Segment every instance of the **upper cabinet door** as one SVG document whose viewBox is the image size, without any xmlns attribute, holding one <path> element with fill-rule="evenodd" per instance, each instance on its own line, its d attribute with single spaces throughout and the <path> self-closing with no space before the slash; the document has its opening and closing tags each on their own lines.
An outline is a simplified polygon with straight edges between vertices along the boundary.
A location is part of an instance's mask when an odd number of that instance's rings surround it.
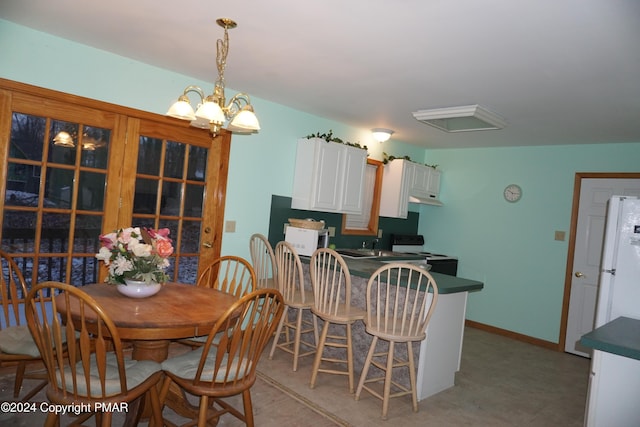
<svg viewBox="0 0 640 427">
<path fill-rule="evenodd" d="M 298 209 L 340 213 L 362 213 L 364 185 L 367 151 L 357 148 L 316 138 L 306 139 L 298 139 L 292 201 L 292 208 Z"/>
</svg>

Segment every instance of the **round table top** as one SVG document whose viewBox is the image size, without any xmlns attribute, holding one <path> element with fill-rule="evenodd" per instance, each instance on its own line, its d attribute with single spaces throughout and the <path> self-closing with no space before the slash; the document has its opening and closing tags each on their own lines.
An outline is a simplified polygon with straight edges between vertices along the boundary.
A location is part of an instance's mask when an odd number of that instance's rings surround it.
<svg viewBox="0 0 640 427">
<path fill-rule="evenodd" d="M 214 289 L 184 284 L 166 283 L 159 292 L 151 297 L 138 299 L 125 296 L 119 293 L 114 285 L 101 283 L 88 285 L 80 288 L 96 300 L 118 328 L 121 339 L 145 340 L 168 340 L 193 337 L 208 334 L 215 323 L 228 308 L 236 301 L 237 297 Z M 66 310 L 64 299 L 57 297 L 58 311 L 64 314 Z M 79 308 L 71 305 L 72 314 Z"/>
</svg>

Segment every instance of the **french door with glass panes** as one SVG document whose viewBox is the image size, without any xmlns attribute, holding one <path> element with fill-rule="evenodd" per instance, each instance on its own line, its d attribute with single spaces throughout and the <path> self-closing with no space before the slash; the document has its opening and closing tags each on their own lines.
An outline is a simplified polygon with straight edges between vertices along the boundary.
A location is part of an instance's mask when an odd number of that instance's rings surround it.
<svg viewBox="0 0 640 427">
<path fill-rule="evenodd" d="M 230 135 L 225 133 L 212 142 L 208 132 L 184 126 L 164 117 L 0 80 L 0 163 L 4 170 L 0 193 L 1 248 L 12 255 L 22 270 L 28 285 L 50 279 L 79 286 L 103 280 L 106 270 L 95 258 L 99 245 L 98 235 L 121 227 L 138 226 L 169 229 L 175 250 L 168 273 L 174 282 L 194 283 L 198 275 L 198 265 L 204 266 L 218 256 L 220 252 Z"/>
</svg>

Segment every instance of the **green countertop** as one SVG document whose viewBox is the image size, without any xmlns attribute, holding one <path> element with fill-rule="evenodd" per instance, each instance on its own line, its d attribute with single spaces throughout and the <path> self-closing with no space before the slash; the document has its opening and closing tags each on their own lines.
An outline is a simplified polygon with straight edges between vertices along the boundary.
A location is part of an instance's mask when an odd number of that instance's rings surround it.
<svg viewBox="0 0 640 427">
<path fill-rule="evenodd" d="M 640 320 L 624 317 L 620 317 L 582 336 L 580 342 L 583 345 L 591 348 L 626 357 L 640 360 Z"/>
<path fill-rule="evenodd" d="M 440 294 L 449 294 L 461 292 L 481 290 L 484 286 L 483 282 L 434 272 L 430 272 L 436 282 Z M 360 259 L 343 257 L 347 264 L 352 275 L 366 279 L 369 279 L 372 274 L 385 263 L 372 259 Z M 310 258 L 308 257 L 300 257 L 302 261 L 308 263 Z"/>
</svg>

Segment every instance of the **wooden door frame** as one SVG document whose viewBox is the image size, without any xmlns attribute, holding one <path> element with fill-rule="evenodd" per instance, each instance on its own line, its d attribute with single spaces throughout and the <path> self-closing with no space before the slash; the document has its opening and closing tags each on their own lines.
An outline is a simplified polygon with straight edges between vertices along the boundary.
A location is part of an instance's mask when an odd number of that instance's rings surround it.
<svg viewBox="0 0 640 427">
<path fill-rule="evenodd" d="M 208 131 L 192 127 L 185 121 L 131 108 L 27 84 L 0 78 L 0 111 L 6 111 L 10 104 L 12 95 L 21 93 L 33 96 L 42 100 L 42 108 L 46 108 L 47 99 L 72 105 L 89 108 L 119 115 L 120 124 L 119 128 L 124 131 L 124 122 L 136 122 L 128 119 L 137 119 L 154 122 L 160 125 L 169 125 L 176 128 L 176 137 L 185 136 L 195 133 L 201 134 Z M 214 187 L 214 200 L 206 200 L 204 209 L 210 211 L 212 220 L 209 225 L 213 236 L 210 240 L 212 245 L 202 260 L 206 263 L 210 259 L 218 258 L 221 253 L 229 160 L 230 155 L 231 133 L 224 128 L 219 133 L 212 141 L 209 151 L 209 160 L 208 167 L 215 167 L 215 180 L 206 184 Z M 9 144 L 10 132 L 0 132 L 0 147 L 5 147 Z M 0 117 L 0 125 L 5 129 L 10 129 L 11 117 L 5 118 Z M 7 160 L 8 150 L 0 150 L 0 164 L 5 164 Z M 0 171 L 0 176 L 6 181 L 6 171 Z M 4 193 L 0 192 L 2 198 L 1 207 L 4 202 Z M 116 219 L 120 222 L 121 218 Z"/>
<path fill-rule="evenodd" d="M 577 223 L 582 179 L 640 179 L 640 173 L 604 172 L 600 173 L 588 172 L 577 172 L 574 178 L 574 188 L 572 206 L 571 220 L 569 241 L 564 283 L 564 290 L 562 306 L 560 330 L 559 335 L 557 350 L 564 352 L 566 341 L 566 333 L 568 318 L 569 306 L 575 249 Z"/>
</svg>

